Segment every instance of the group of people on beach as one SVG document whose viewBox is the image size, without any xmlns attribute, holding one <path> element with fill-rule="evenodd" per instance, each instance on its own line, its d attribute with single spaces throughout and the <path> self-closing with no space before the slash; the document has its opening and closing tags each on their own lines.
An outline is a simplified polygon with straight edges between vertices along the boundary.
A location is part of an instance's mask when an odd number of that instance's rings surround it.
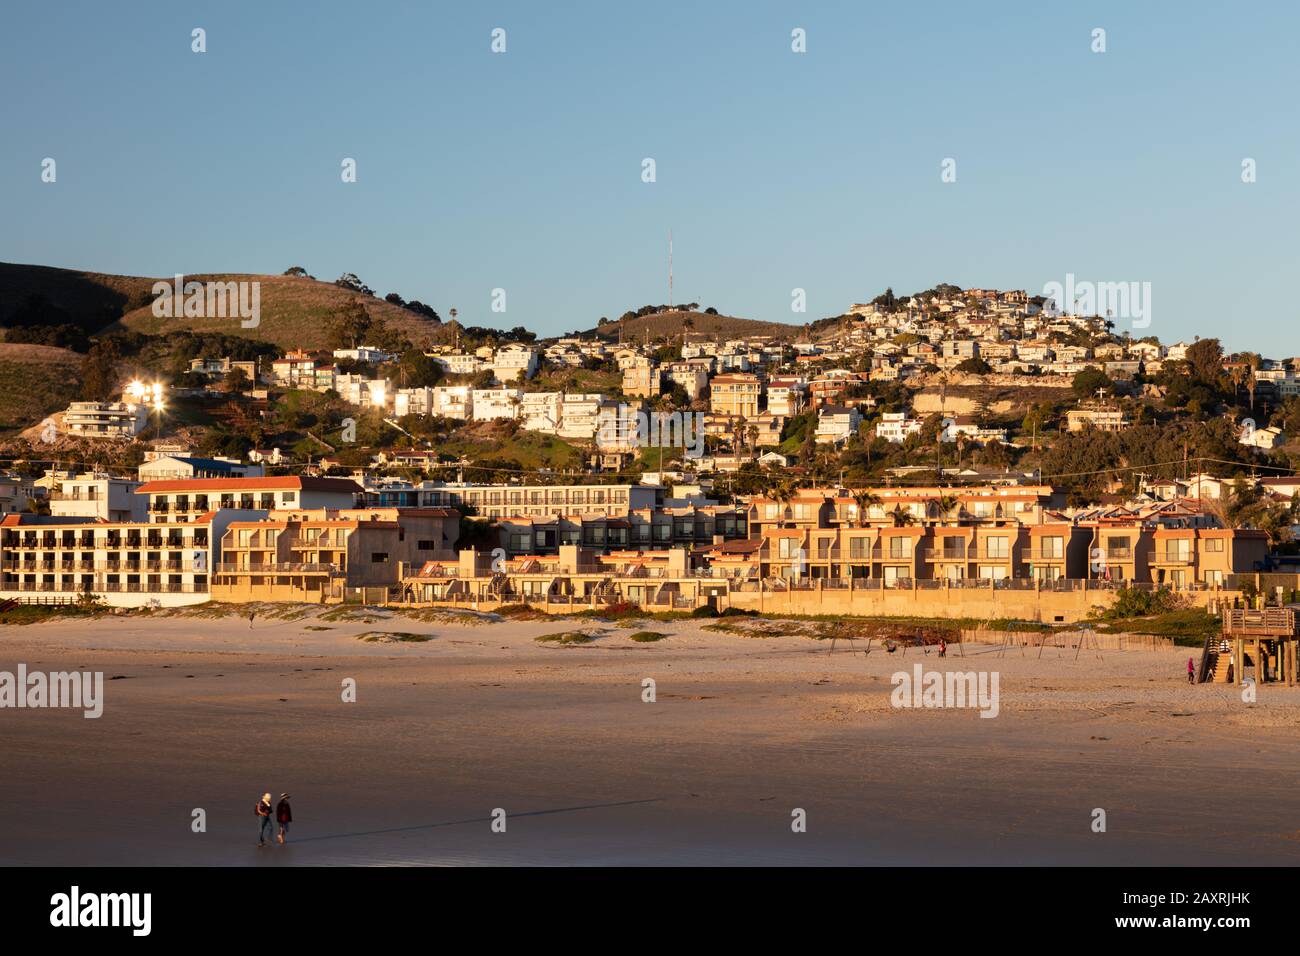
<svg viewBox="0 0 1300 956">
<path fill-rule="evenodd" d="M 263 793 L 255 808 L 255 813 L 258 819 L 258 847 L 265 846 L 272 829 L 272 818 L 278 825 L 278 833 L 275 840 L 281 845 L 285 844 L 292 820 L 292 813 L 289 801 L 291 796 L 287 793 L 282 793 L 279 801 L 273 808 L 271 800 L 271 792 Z"/>
</svg>

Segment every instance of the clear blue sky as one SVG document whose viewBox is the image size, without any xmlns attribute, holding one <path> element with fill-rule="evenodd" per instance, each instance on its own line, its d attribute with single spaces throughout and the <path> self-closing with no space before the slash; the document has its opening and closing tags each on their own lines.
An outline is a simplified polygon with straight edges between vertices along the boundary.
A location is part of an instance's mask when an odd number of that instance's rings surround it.
<svg viewBox="0 0 1300 956">
<path fill-rule="evenodd" d="M 666 232 L 675 235 L 676 298 L 763 320 L 802 321 L 833 315 L 885 288 L 910 292 L 942 281 L 1036 291 L 1071 272 L 1083 280 L 1152 282 L 1152 333 L 1167 341 L 1218 334 L 1228 347 L 1300 355 L 1300 328 L 1290 294 L 1298 246 L 1300 17 L 1294 4 L 1166 3 L 398 3 L 251 3 L 108 2 L 8 4 L 0 31 L 0 259 L 148 276 L 197 271 L 278 272 L 296 264 L 327 280 L 351 270 L 381 294 L 394 290 L 475 324 L 523 325 L 545 335 L 591 326 L 600 316 L 666 300 Z M 57 159 L 58 183 L 40 183 L 42 158 Z M 342 158 L 358 160 L 358 183 L 340 182 Z M 808 313 L 791 314 L 791 289 L 807 290 Z M 192 28 L 206 28 L 208 53 L 190 52 Z M 790 52 L 792 28 L 807 30 L 807 54 Z M 940 183 L 943 158 L 957 159 L 957 183 Z M 1258 161 L 1258 182 L 1241 183 L 1242 158 Z M 492 28 L 507 30 L 507 53 L 490 52 Z M 488 309 L 495 287 L 508 291 L 504 316 Z M 657 183 L 641 182 L 642 158 L 656 159 Z M 1106 29 L 1107 53 L 1090 51 L 1093 28 Z"/>
</svg>

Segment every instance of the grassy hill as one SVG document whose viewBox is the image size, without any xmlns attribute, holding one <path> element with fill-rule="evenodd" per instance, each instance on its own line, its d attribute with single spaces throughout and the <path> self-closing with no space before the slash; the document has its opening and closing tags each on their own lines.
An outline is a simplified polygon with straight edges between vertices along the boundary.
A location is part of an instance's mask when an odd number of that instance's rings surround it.
<svg viewBox="0 0 1300 956">
<path fill-rule="evenodd" d="M 79 386 L 79 367 L 81 356 L 68 350 L 36 345 L 0 343 L 0 435 L 9 435 L 29 426 L 54 412 L 63 410 L 76 396 Z"/>
<path fill-rule="evenodd" d="M 328 324 L 334 314 L 351 300 L 361 298 L 372 317 L 405 334 L 416 345 L 429 345 L 440 326 L 410 311 L 375 297 L 368 297 L 330 283 L 307 278 L 265 275 L 219 274 L 186 275 L 186 280 L 203 282 L 260 281 L 261 318 L 258 327 L 244 329 L 237 318 L 160 318 L 154 315 L 150 304 L 127 312 L 115 327 L 156 335 L 180 327 L 202 332 L 220 332 L 268 341 L 285 348 L 319 348 L 327 346 Z"/>
<path fill-rule="evenodd" d="M 651 340 L 661 337 L 668 338 L 681 334 L 688 318 L 692 324 L 690 332 L 727 339 L 748 336 L 766 335 L 792 341 L 803 333 L 803 326 L 703 313 L 673 310 L 669 312 L 657 313 L 626 320 L 614 320 L 598 328 L 585 331 L 583 335 L 594 335 L 610 341 L 618 341 L 621 335 L 625 341 L 643 341 L 648 334 Z"/>
<path fill-rule="evenodd" d="M 440 326 L 404 308 L 318 280 L 277 275 L 202 274 L 185 275 L 186 281 L 260 281 L 261 319 L 259 327 L 244 329 L 237 318 L 160 318 L 152 315 L 152 287 L 157 278 L 112 275 L 40 266 L 0 263 L 0 326 L 32 295 L 42 296 L 91 332 L 125 329 L 157 334 L 179 329 L 223 333 L 272 342 L 282 347 L 325 347 L 328 324 L 333 313 L 355 298 L 362 298 L 372 317 L 405 334 L 417 345 L 429 345 Z"/>
</svg>

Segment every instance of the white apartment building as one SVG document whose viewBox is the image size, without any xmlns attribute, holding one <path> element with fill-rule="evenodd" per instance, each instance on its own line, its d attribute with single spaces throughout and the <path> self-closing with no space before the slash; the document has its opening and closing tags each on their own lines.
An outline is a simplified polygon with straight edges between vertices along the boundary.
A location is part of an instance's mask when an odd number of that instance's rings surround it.
<svg viewBox="0 0 1300 956">
<path fill-rule="evenodd" d="M 473 419 L 477 421 L 496 420 L 501 419 L 512 420 L 518 417 L 521 393 L 518 389 L 501 387 L 490 389 L 473 389 Z"/>
<path fill-rule="evenodd" d="M 700 363 L 684 361 L 668 364 L 662 371 L 662 377 L 671 383 L 680 385 L 686 392 L 692 402 L 698 400 L 707 389 L 709 378 L 707 369 Z"/>
<path fill-rule="evenodd" d="M 467 420 L 474 416 L 473 389 L 467 385 L 457 385 L 453 386 L 436 386 L 431 391 L 431 409 L 430 414 L 450 419 Z"/>
<path fill-rule="evenodd" d="M 146 452 L 146 460 L 137 468 L 137 476 L 141 482 L 172 479 L 230 478 L 257 477 L 264 475 L 264 468 L 259 464 L 245 464 L 230 458 L 204 458 L 187 455 L 171 454 L 149 458 Z"/>
<path fill-rule="evenodd" d="M 595 437 L 599 412 L 604 396 L 598 393 L 565 393 L 562 398 L 560 420 L 556 432 L 558 437 L 568 440 L 588 441 Z"/>
<path fill-rule="evenodd" d="M 387 407 L 387 382 L 382 379 L 368 379 L 360 375 L 352 374 L 338 374 L 336 378 L 335 389 L 343 400 L 358 406 L 382 408 Z"/>
<path fill-rule="evenodd" d="M 522 427 L 528 430 L 554 434 L 559 426 L 562 403 L 562 392 L 529 392 L 522 395 L 519 410 Z"/>
<path fill-rule="evenodd" d="M 149 411 L 148 405 L 122 402 L 72 402 L 62 416 L 63 429 L 68 435 L 90 438 L 133 438 L 147 428 Z"/>
<path fill-rule="evenodd" d="M 924 424 L 921 419 L 908 417 L 906 413 L 900 412 L 886 412 L 881 415 L 881 421 L 876 424 L 876 436 L 892 443 L 903 443 L 908 436 L 920 433 Z"/>
<path fill-rule="evenodd" d="M 110 606 L 126 607 L 191 605 L 209 601 L 209 575 L 219 561 L 219 539 L 231 521 L 266 517 L 264 512 L 223 511 L 199 516 L 195 521 L 182 525 L 102 521 L 98 518 L 13 514 L 0 521 L 0 599 L 28 600 L 50 596 L 75 600 L 79 594 L 89 593 Z"/>
<path fill-rule="evenodd" d="M 1105 431 L 1119 431 L 1128 426 L 1128 422 L 1122 410 L 1105 408 L 1081 408 L 1068 410 L 1066 414 L 1068 432 L 1078 432 L 1090 427 Z"/>
<path fill-rule="evenodd" d="M 456 375 L 473 375 L 487 366 L 477 355 L 458 353 L 432 354 L 428 356 L 447 372 L 445 373 Z"/>
<path fill-rule="evenodd" d="M 427 387 L 398 389 L 393 395 L 394 415 L 399 418 L 408 415 L 416 415 L 427 416 L 433 414 L 433 389 Z"/>
<path fill-rule="evenodd" d="M 49 493 L 50 513 L 56 517 L 81 517 L 113 522 L 143 521 L 146 513 L 146 501 L 135 493 L 142 483 L 133 479 L 88 473 L 59 479 L 58 487 Z"/>
<path fill-rule="evenodd" d="M 135 493 L 148 500 L 147 511 L 150 523 L 161 524 L 195 522 L 210 512 L 219 510 L 264 511 L 281 510 L 352 509 L 363 488 L 350 478 L 300 476 L 147 481 Z"/>
<path fill-rule="evenodd" d="M 534 348 L 518 344 L 510 344 L 497 351 L 492 362 L 493 375 L 502 383 L 533 378 L 539 367 L 538 351 Z"/>
<path fill-rule="evenodd" d="M 353 349 L 342 349 L 334 350 L 332 355 L 335 360 L 349 360 L 377 364 L 393 361 L 395 357 L 392 353 L 373 347 L 361 346 Z"/>
</svg>

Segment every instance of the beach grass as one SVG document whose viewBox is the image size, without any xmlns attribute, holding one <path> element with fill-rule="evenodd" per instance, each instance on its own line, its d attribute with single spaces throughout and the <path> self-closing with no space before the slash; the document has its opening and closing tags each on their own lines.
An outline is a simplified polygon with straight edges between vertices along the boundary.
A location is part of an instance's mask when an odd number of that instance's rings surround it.
<svg viewBox="0 0 1300 956">
<path fill-rule="evenodd" d="M 580 645 L 589 643 L 595 640 L 595 636 L 579 631 L 570 631 L 566 632 L 559 632 L 537 636 L 533 639 L 539 643 L 557 643 L 561 645 Z"/>
</svg>

